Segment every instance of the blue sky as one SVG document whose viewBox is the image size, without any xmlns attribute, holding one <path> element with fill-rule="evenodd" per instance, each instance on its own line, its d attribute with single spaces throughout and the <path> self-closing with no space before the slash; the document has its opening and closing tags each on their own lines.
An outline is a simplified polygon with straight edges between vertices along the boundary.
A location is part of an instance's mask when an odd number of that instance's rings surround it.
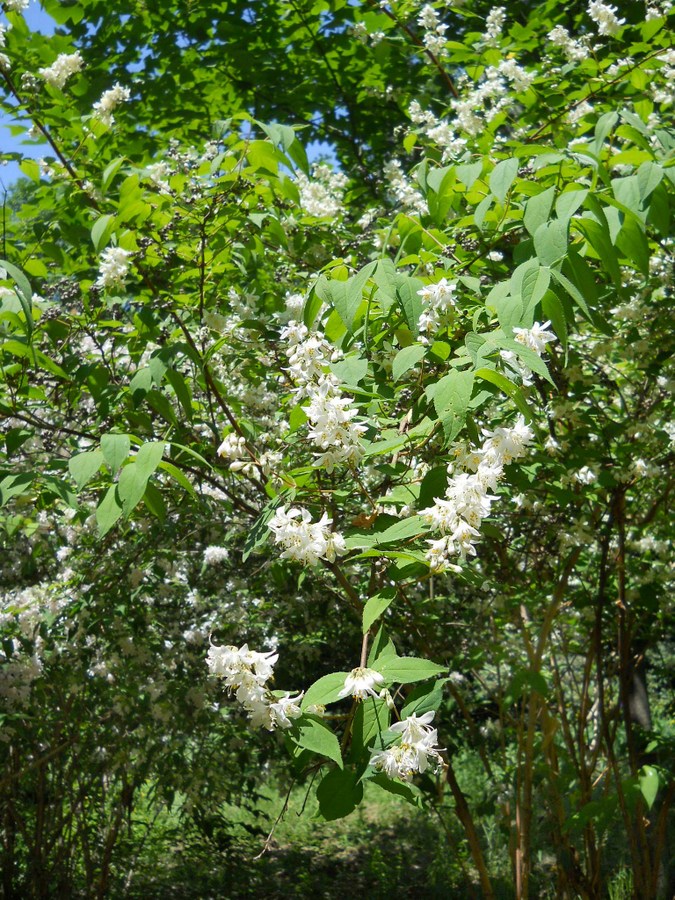
<svg viewBox="0 0 675 900">
<path fill-rule="evenodd" d="M 13 136 L 8 126 L 12 121 L 10 117 L 0 112 L 0 150 L 3 154 L 13 152 L 20 152 L 29 157 L 37 158 L 43 155 L 45 151 L 41 147 L 33 145 L 22 145 L 20 137 Z M 41 6 L 33 0 L 24 12 L 24 17 L 31 30 L 47 34 L 53 33 L 56 27 L 53 19 L 45 13 Z M 18 163 L 11 161 L 0 166 L 0 180 L 6 188 L 15 181 L 21 174 Z"/>
<path fill-rule="evenodd" d="M 29 158 L 39 158 L 44 155 L 49 155 L 49 148 L 45 145 L 41 146 L 33 143 L 23 144 L 20 136 L 16 136 L 11 133 L 9 126 L 14 121 L 0 110 L 0 160 L 5 154 L 18 152 Z M 31 30 L 45 34 L 50 34 L 55 31 L 56 25 L 54 21 L 42 8 L 40 4 L 33 0 L 23 14 Z M 16 161 L 2 161 L 0 168 L 0 189 L 9 187 L 13 183 L 23 174 Z M 308 157 L 311 163 L 320 157 L 329 159 L 333 164 L 337 163 L 333 147 L 325 142 L 314 142 L 306 146 Z"/>
</svg>

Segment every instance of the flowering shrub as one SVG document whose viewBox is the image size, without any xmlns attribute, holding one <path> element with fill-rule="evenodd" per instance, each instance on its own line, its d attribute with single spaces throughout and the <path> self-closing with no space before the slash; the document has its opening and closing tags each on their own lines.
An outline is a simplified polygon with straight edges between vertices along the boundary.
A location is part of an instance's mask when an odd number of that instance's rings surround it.
<svg viewBox="0 0 675 900">
<path fill-rule="evenodd" d="M 646 666 L 669 646 L 668 500 L 672 445 L 669 301 L 672 290 L 672 59 L 665 3 L 641 8 L 539 4 L 530 11 L 427 3 L 293 3 L 281 18 L 274 3 L 256 4 L 234 26 L 227 2 L 195 13 L 180 41 L 142 42 L 146 78 L 139 78 L 139 22 L 90 1 L 68 8 L 44 4 L 68 32 L 28 37 L 22 3 L 6 3 L 4 103 L 45 146 L 45 159 L 21 163 L 31 183 L 16 195 L 1 282 L 0 493 L 5 560 L 0 687 L 8 703 L 0 737 L 6 746 L 4 849 L 8 884 L 44 896 L 51 879 L 68 879 L 67 853 L 83 856 L 87 890 L 105 893 L 124 817 L 148 782 L 160 801 L 197 817 L 240 784 L 221 762 L 227 753 L 252 774 L 277 751 L 275 739 L 254 730 L 281 732 L 295 777 L 308 783 L 326 820 L 350 814 L 373 789 L 446 816 L 449 791 L 483 896 L 494 897 L 493 873 L 480 827 L 480 807 L 489 807 L 507 838 L 517 896 L 527 898 L 549 877 L 533 850 L 536 835 L 555 856 L 559 891 L 596 897 L 603 877 L 602 841 L 616 822 L 638 896 L 655 897 L 662 884 L 672 779 L 667 770 L 670 727 L 650 712 Z M 261 65 L 255 105 L 234 65 L 226 91 L 214 67 L 232 30 L 250 37 L 253 61 L 278 45 L 280 66 Z M 330 139 L 339 162 L 309 164 L 304 136 Z M 472 795 L 458 769 L 468 755 L 483 769 L 484 796 Z M 61 810 L 46 841 L 36 828 L 47 804 Z M 89 812 L 79 790 L 100 797 L 91 851 Z M 145 10 L 143 27 L 165 30 L 171 13 Z M 25 779 L 35 779 L 36 804 L 20 796 Z M 313 35 L 312 51 L 298 45 L 295 29 Z M 69 850 L 57 849 L 66 816 Z M 316 70 L 316 90 L 296 74 Z M 204 108 L 224 116 L 205 127 Z M 120 42 L 113 66 L 102 51 Z M 186 107 L 174 114 L 176 84 Z"/>
</svg>

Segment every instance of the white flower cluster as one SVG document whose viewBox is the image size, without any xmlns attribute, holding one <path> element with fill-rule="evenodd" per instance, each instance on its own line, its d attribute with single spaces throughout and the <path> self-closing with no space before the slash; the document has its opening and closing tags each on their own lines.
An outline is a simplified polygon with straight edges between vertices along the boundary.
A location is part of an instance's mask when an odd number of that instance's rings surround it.
<svg viewBox="0 0 675 900">
<path fill-rule="evenodd" d="M 211 545 L 206 548 L 203 555 L 204 564 L 208 566 L 217 565 L 222 562 L 227 561 L 229 557 L 229 552 L 227 548 L 219 546 Z"/>
<path fill-rule="evenodd" d="M 648 21 L 658 18 L 668 16 L 672 9 L 672 4 L 671 0 L 652 0 L 652 3 L 646 3 L 646 11 L 645 20 Z"/>
<path fill-rule="evenodd" d="M 483 519 L 488 516 L 496 496 L 488 492 L 495 489 L 506 465 L 525 455 L 525 448 L 533 438 L 533 432 L 525 423 L 520 416 L 513 427 L 499 427 L 492 431 L 482 430 L 486 438 L 481 448 L 468 448 L 463 444 L 456 445 L 455 460 L 449 467 L 451 477 L 444 499 L 437 498 L 433 506 L 420 511 L 420 515 L 434 528 L 441 531 L 444 535 L 440 539 L 429 541 L 430 547 L 426 557 L 431 569 L 437 572 L 450 568 L 454 571 L 460 571 L 460 566 L 450 563 L 450 558 L 458 557 L 463 563 L 468 555 L 476 555 L 475 544 L 480 538 L 479 528 Z M 456 467 L 463 467 L 471 471 L 454 474 Z"/>
<path fill-rule="evenodd" d="M 239 648 L 232 646 L 211 646 L 208 651 L 207 664 L 212 675 L 223 678 L 231 692 L 236 692 L 236 696 L 250 716 L 252 725 L 272 731 L 276 728 L 289 729 L 292 725 L 292 719 L 296 719 L 302 714 L 299 704 L 303 694 L 293 697 L 288 693 L 278 698 L 265 686 L 273 674 L 274 667 L 279 655 L 273 652 L 261 653 L 250 650 L 246 644 Z"/>
<path fill-rule="evenodd" d="M 123 287 L 129 268 L 128 258 L 132 255 L 131 252 L 119 247 L 108 247 L 102 252 L 99 276 L 95 283 L 98 288 L 105 290 L 112 288 L 116 288 Z"/>
<path fill-rule="evenodd" d="M 491 10 L 486 19 L 486 25 L 485 36 L 487 41 L 492 44 L 495 44 L 501 36 L 503 27 L 506 20 L 506 13 L 504 7 L 496 7 Z"/>
<path fill-rule="evenodd" d="M 364 453 L 360 440 L 361 436 L 367 427 L 354 421 L 358 413 L 351 399 L 341 394 L 338 377 L 324 370 L 329 362 L 339 360 L 340 354 L 322 337 L 312 332 L 303 324 L 292 321 L 281 331 L 281 338 L 288 343 L 287 355 L 290 365 L 287 371 L 297 386 L 296 394 L 299 398 L 308 397 L 311 402 L 303 409 L 311 425 L 307 436 L 322 452 L 316 455 L 314 465 L 332 472 L 340 463 L 357 463 Z"/>
<path fill-rule="evenodd" d="M 30 0 L 5 0 L 4 5 L 7 11 L 21 12 L 28 8 Z"/>
<path fill-rule="evenodd" d="M 113 110 L 123 102 L 128 102 L 131 96 L 130 89 L 122 86 L 117 82 L 112 88 L 104 92 L 99 100 L 93 105 L 94 114 L 102 123 L 109 126 L 114 123 Z"/>
<path fill-rule="evenodd" d="M 336 218 L 343 210 L 342 203 L 344 192 L 348 184 L 348 178 L 342 174 L 334 171 L 328 165 L 323 164 L 313 167 L 311 179 L 302 173 L 297 173 L 296 180 L 300 195 L 300 204 L 307 214 L 312 216 Z"/>
<path fill-rule="evenodd" d="M 588 58 L 590 51 L 586 43 L 581 40 L 575 40 L 563 26 L 557 25 L 548 33 L 548 40 L 556 47 L 560 49 L 569 62 L 580 62 Z"/>
<path fill-rule="evenodd" d="M 659 55 L 655 58 L 664 65 L 659 71 L 659 75 L 665 80 L 666 84 L 661 84 L 656 80 L 651 86 L 651 92 L 654 102 L 668 106 L 672 105 L 675 95 L 675 49 L 670 49 Z"/>
<path fill-rule="evenodd" d="M 0 70 L 9 71 L 11 68 L 11 61 L 7 55 L 3 53 L 0 53 Z M 7 26 L 0 24 L 0 47 L 6 47 L 6 33 L 11 26 Z M 23 86 L 23 76 L 22 78 L 22 88 Z"/>
<path fill-rule="evenodd" d="M 486 122 L 490 122 L 503 110 L 508 108 L 511 104 L 510 88 L 517 92 L 522 92 L 528 89 L 536 77 L 536 72 L 527 72 L 512 59 L 504 60 L 496 67 L 487 67 L 480 82 L 467 94 L 454 99 L 450 105 L 455 113 L 455 128 L 474 136 L 480 135 Z"/>
<path fill-rule="evenodd" d="M 245 437 L 232 432 L 227 434 L 218 448 L 217 453 L 220 457 L 230 461 L 230 470 L 233 472 L 239 472 L 245 475 L 255 475 L 256 467 L 255 461 L 247 449 Z"/>
<path fill-rule="evenodd" d="M 588 7 L 588 14 L 598 27 L 598 34 L 601 36 L 611 36 L 617 33 L 625 22 L 625 19 L 619 19 L 616 15 L 616 7 L 608 5 L 598 0 L 591 0 Z"/>
<path fill-rule="evenodd" d="M 51 66 L 39 69 L 39 73 L 47 83 L 59 89 L 63 89 L 67 80 L 73 75 L 81 71 L 84 62 L 80 55 L 79 50 L 71 54 L 60 54 Z"/>
<path fill-rule="evenodd" d="M 404 173 L 401 163 L 397 160 L 392 160 L 384 165 L 383 173 L 386 183 L 386 187 L 392 198 L 401 209 L 405 212 L 423 215 L 428 214 L 428 205 L 420 190 L 414 186 Z"/>
<path fill-rule="evenodd" d="M 441 24 L 439 17 L 435 9 L 427 3 L 422 9 L 418 17 L 418 23 L 424 30 L 423 43 L 427 51 L 437 57 L 444 50 L 446 41 L 445 34 L 448 28 L 446 24 Z"/>
<path fill-rule="evenodd" d="M 432 761 L 437 770 L 442 767 L 443 763 L 437 743 L 437 730 L 430 726 L 435 714 L 432 710 L 420 716 L 414 714 L 390 727 L 389 731 L 400 735 L 400 742 L 383 751 L 375 752 L 371 758 L 370 763 L 374 768 L 385 773 L 389 778 L 410 781 L 415 773 L 425 773 Z"/>
<path fill-rule="evenodd" d="M 466 150 L 466 140 L 458 136 L 449 123 L 441 120 L 428 110 L 424 110 L 416 100 L 411 102 L 408 112 L 412 121 L 427 138 L 438 146 L 443 151 L 442 162 L 456 159 Z"/>
<path fill-rule="evenodd" d="M 307 509 L 291 508 L 287 511 L 285 506 L 279 506 L 269 524 L 269 529 L 274 534 L 275 542 L 283 547 L 282 558 L 295 560 L 307 565 L 314 566 L 323 558 L 333 563 L 337 557 L 345 555 L 347 550 L 344 540 L 341 534 L 330 529 L 332 522 L 325 512 L 318 522 L 312 522 L 310 513 Z"/>
<path fill-rule="evenodd" d="M 550 320 L 543 323 L 534 323 L 531 329 L 519 328 L 513 328 L 515 340 L 519 343 L 535 352 L 540 358 L 544 352 L 547 344 L 557 340 L 556 334 L 546 330 L 551 325 Z M 523 364 L 518 358 L 515 352 L 503 349 L 500 353 L 502 359 L 514 372 L 520 376 L 524 385 L 531 385 L 533 374 L 530 368 Z"/>
<path fill-rule="evenodd" d="M 439 282 L 427 285 L 416 293 L 423 299 L 425 307 L 419 319 L 418 326 L 421 333 L 420 341 L 427 344 L 439 329 L 443 320 L 447 319 L 448 313 L 456 307 L 455 293 L 457 288 L 457 281 L 449 282 L 446 278 L 442 278 Z"/>
</svg>

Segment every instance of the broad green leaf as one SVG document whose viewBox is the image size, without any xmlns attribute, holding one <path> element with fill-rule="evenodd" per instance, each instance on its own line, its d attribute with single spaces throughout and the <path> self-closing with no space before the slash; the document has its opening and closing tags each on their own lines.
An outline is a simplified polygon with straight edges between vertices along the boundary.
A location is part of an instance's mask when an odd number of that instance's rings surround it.
<svg viewBox="0 0 675 900">
<path fill-rule="evenodd" d="M 123 511 L 121 503 L 118 499 L 117 494 L 116 485 L 112 485 L 107 491 L 105 496 L 97 508 L 96 513 L 96 518 L 99 529 L 99 535 L 102 537 L 112 528 L 121 516 Z"/>
<path fill-rule="evenodd" d="M 539 227 L 548 221 L 551 211 L 555 194 L 555 188 L 551 187 L 528 199 L 526 204 L 523 220 L 525 227 L 530 235 L 534 236 Z"/>
<path fill-rule="evenodd" d="M 115 220 L 115 216 L 111 214 L 107 214 L 99 217 L 94 224 L 91 230 L 91 238 L 94 249 L 98 254 L 104 246 L 106 246 L 114 228 Z"/>
<path fill-rule="evenodd" d="M 539 226 L 534 235 L 534 245 L 537 256 L 543 266 L 550 267 L 559 262 L 566 254 L 568 243 L 568 224 L 554 219 L 554 221 L 546 222 Z"/>
<path fill-rule="evenodd" d="M 0 506 L 4 506 L 12 497 L 19 496 L 27 491 L 34 479 L 34 475 L 30 473 L 18 473 L 20 474 L 10 475 L 0 481 Z"/>
<path fill-rule="evenodd" d="M 446 683 L 448 679 L 444 678 L 435 681 L 432 685 L 419 685 L 407 696 L 406 701 L 401 710 L 401 719 L 404 719 L 414 714 L 420 716 L 427 712 L 434 710 L 438 710 L 443 700 L 443 687 Z"/>
<path fill-rule="evenodd" d="M 643 203 L 648 199 L 660 183 L 664 176 L 664 171 L 661 166 L 653 162 L 643 162 L 640 166 L 637 172 L 637 178 L 640 196 Z"/>
<path fill-rule="evenodd" d="M 387 681 L 407 684 L 433 677 L 437 675 L 447 673 L 447 668 L 425 659 L 413 657 L 396 657 L 388 658 L 380 663 L 377 670 L 382 674 Z"/>
<path fill-rule="evenodd" d="M 325 724 L 318 719 L 309 716 L 305 716 L 298 720 L 291 731 L 290 736 L 300 747 L 307 749 L 326 757 L 337 763 L 339 767 L 343 767 L 342 755 L 339 742 L 333 731 Z"/>
<path fill-rule="evenodd" d="M 419 329 L 419 319 L 423 309 L 423 303 L 421 297 L 417 294 L 423 287 L 421 280 L 412 277 L 397 275 L 396 295 L 401 305 L 408 325 L 413 334 L 417 336 Z"/>
<path fill-rule="evenodd" d="M 368 369 L 368 360 L 356 353 L 346 355 L 342 360 L 331 364 L 330 368 L 343 384 L 350 386 L 355 386 L 366 377 Z"/>
<path fill-rule="evenodd" d="M 510 189 L 517 174 L 519 166 L 519 160 L 515 158 L 500 161 L 489 174 L 489 186 L 492 193 L 499 201 L 503 205 Z"/>
<path fill-rule="evenodd" d="M 560 270 L 552 269 L 551 273 L 556 281 L 561 285 L 589 320 L 591 319 L 591 313 L 581 292 Z"/>
<path fill-rule="evenodd" d="M 429 530 L 420 516 L 410 516 L 399 521 L 387 528 L 382 532 L 376 535 L 376 544 L 382 544 L 405 540 L 415 537 Z"/>
<path fill-rule="evenodd" d="M 545 319 L 550 321 L 557 336 L 566 354 L 568 345 L 567 324 L 563 305 L 557 295 L 552 291 L 547 291 L 542 300 L 542 312 Z"/>
<path fill-rule="evenodd" d="M 464 425 L 473 388 L 474 376 L 473 372 L 461 371 L 455 369 L 439 380 L 435 387 L 433 395 L 433 403 L 444 430 L 445 438 L 447 442 L 454 440 Z"/>
<path fill-rule="evenodd" d="M 354 716 L 352 731 L 354 748 L 359 751 L 367 747 L 374 739 L 383 735 L 389 728 L 391 713 L 386 701 L 368 696 L 358 706 Z"/>
<path fill-rule="evenodd" d="M 305 693 L 301 703 L 302 710 L 306 710 L 311 706 L 324 706 L 342 699 L 338 696 L 344 687 L 348 672 L 337 672 L 323 676 L 313 683 Z"/>
<path fill-rule="evenodd" d="M 659 773 L 653 766 L 643 766 L 638 774 L 640 790 L 649 810 L 651 810 L 657 795 L 659 787 Z"/>
<path fill-rule="evenodd" d="M 400 350 L 394 358 L 392 365 L 392 375 L 395 381 L 398 381 L 406 372 L 417 364 L 424 356 L 426 352 L 426 347 L 420 344 L 414 344 Z"/>
<path fill-rule="evenodd" d="M 139 449 L 135 457 L 135 464 L 146 479 L 156 470 L 162 459 L 166 444 L 161 440 L 160 442 L 149 442 L 142 445 Z"/>
<path fill-rule="evenodd" d="M 81 453 L 71 458 L 68 463 L 69 472 L 74 479 L 80 491 L 100 468 L 104 461 L 103 453 L 99 450 L 94 450 Z"/>
<path fill-rule="evenodd" d="M 131 444 L 129 436 L 125 434 L 111 434 L 102 435 L 100 444 L 104 457 L 110 468 L 113 475 L 118 471 L 122 464 L 129 456 Z"/>
<path fill-rule="evenodd" d="M 360 802 L 363 796 L 363 785 L 359 783 L 357 774 L 351 770 L 334 769 L 324 776 L 317 789 L 317 797 L 321 817 L 327 821 L 332 821 L 349 815 Z"/>
<path fill-rule="evenodd" d="M 122 468 L 117 485 L 119 502 L 121 500 L 123 513 L 127 517 L 140 501 L 145 493 L 148 478 L 148 474 L 136 463 L 132 462 Z"/>
<path fill-rule="evenodd" d="M 421 794 L 419 789 L 414 785 L 390 779 L 383 773 L 378 773 L 367 779 L 368 783 L 374 785 L 388 793 L 404 799 L 413 805 L 419 807 L 421 804 Z"/>
<path fill-rule="evenodd" d="M 366 634 L 372 625 L 384 612 L 396 597 L 396 589 L 392 587 L 385 589 L 369 598 L 364 606 L 362 616 L 362 625 L 363 633 Z"/>
</svg>

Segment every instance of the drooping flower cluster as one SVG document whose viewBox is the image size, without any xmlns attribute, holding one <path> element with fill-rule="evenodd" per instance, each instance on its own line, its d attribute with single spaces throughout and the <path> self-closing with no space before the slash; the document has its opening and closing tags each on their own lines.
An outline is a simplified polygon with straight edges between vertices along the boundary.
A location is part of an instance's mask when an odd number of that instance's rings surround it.
<svg viewBox="0 0 675 900">
<path fill-rule="evenodd" d="M 514 101 L 513 92 L 519 93 L 528 89 L 536 77 L 536 73 L 527 71 L 517 64 L 514 59 L 503 60 L 498 66 L 490 66 L 486 68 L 480 81 L 470 90 L 452 101 L 451 106 L 455 113 L 454 128 L 475 137 L 480 134 L 486 123 L 492 122 L 499 113 L 512 107 Z"/>
<path fill-rule="evenodd" d="M 108 247 L 101 254 L 100 274 L 96 282 L 96 286 L 103 290 L 122 287 L 129 268 L 128 260 L 131 255 L 131 252 L 119 247 Z"/>
<path fill-rule="evenodd" d="M 340 356 L 323 337 L 309 331 L 305 325 L 292 321 L 281 331 L 281 338 L 287 341 L 287 354 L 290 365 L 287 372 L 296 385 L 296 397 L 309 397 L 310 403 L 303 409 L 311 425 L 307 436 L 322 452 L 316 455 L 314 465 L 331 472 L 340 464 L 358 462 L 364 453 L 360 440 L 367 427 L 354 421 L 359 411 L 354 407 L 352 399 L 341 394 L 339 379 L 332 373 L 324 371 L 329 363 L 337 360 Z"/>
<path fill-rule="evenodd" d="M 332 522 L 325 512 L 318 522 L 312 522 L 310 513 L 307 509 L 293 508 L 286 510 L 286 506 L 280 506 L 269 523 L 269 529 L 274 534 L 275 542 L 283 547 L 282 558 L 294 560 L 314 567 L 322 558 L 333 563 L 337 557 L 345 555 L 347 550 L 344 540 L 341 534 L 330 529 Z"/>
<path fill-rule="evenodd" d="M 484 430 L 485 440 L 481 448 L 469 448 L 461 443 L 455 450 L 455 461 L 449 465 L 450 479 L 444 499 L 437 498 L 433 506 L 420 511 L 420 515 L 434 528 L 442 532 L 443 538 L 429 541 L 430 547 L 426 557 L 431 569 L 438 572 L 449 568 L 458 572 L 461 567 L 450 562 L 451 557 L 458 557 L 463 563 L 468 555 L 476 555 L 475 545 L 480 537 L 479 529 L 483 519 L 489 516 L 492 504 L 498 498 L 489 491 L 494 491 L 506 465 L 525 455 L 527 446 L 533 438 L 533 432 L 520 416 L 513 427 L 499 427 L 492 431 Z M 469 470 L 455 473 L 456 468 L 465 468 Z"/>
<path fill-rule="evenodd" d="M 131 96 L 130 89 L 119 84 L 115 83 L 113 87 L 102 94 L 100 99 L 93 105 L 94 114 L 102 123 L 109 126 L 114 123 L 113 110 L 123 102 L 128 102 Z"/>
<path fill-rule="evenodd" d="M 541 357 L 545 350 L 547 344 L 557 340 L 556 336 L 553 332 L 545 330 L 551 325 L 550 320 L 543 323 L 535 322 L 531 329 L 519 328 L 513 328 L 515 340 Z M 533 373 L 530 368 L 521 362 L 514 351 L 503 350 L 499 352 L 503 361 L 521 378 L 525 386 L 532 384 Z"/>
<path fill-rule="evenodd" d="M 312 173 L 312 178 L 308 178 L 304 173 L 298 173 L 296 181 L 300 195 L 300 205 L 308 215 L 319 217 L 327 217 L 334 218 L 342 212 L 342 201 L 345 190 L 348 184 L 348 178 L 342 174 L 334 171 L 328 165 L 322 164 L 314 167 Z"/>
<path fill-rule="evenodd" d="M 443 50 L 446 42 L 445 33 L 448 29 L 448 25 L 442 24 L 436 11 L 430 4 L 426 4 L 422 9 L 418 17 L 418 23 L 424 30 L 423 43 L 428 52 L 436 56 L 440 54 Z"/>
<path fill-rule="evenodd" d="M 582 40 L 575 40 L 563 26 L 557 25 L 548 33 L 548 39 L 554 46 L 559 48 L 565 56 L 569 62 L 580 62 L 588 58 L 590 52 L 588 47 Z"/>
<path fill-rule="evenodd" d="M 373 754 L 370 763 L 374 768 L 385 773 L 389 778 L 410 781 L 415 773 L 424 773 L 433 762 L 437 770 L 444 764 L 437 743 L 437 730 L 430 725 L 434 717 L 434 711 L 429 711 L 420 716 L 414 714 L 390 727 L 389 731 L 400 735 L 400 741 L 387 749 Z"/>
<path fill-rule="evenodd" d="M 289 692 L 279 697 L 275 696 L 266 685 L 273 674 L 273 670 L 279 655 L 273 652 L 261 653 L 250 650 L 245 643 L 240 649 L 234 646 L 222 646 L 210 645 L 206 662 L 212 675 L 223 678 L 230 692 L 234 693 L 249 715 L 253 726 L 265 728 L 271 732 L 276 728 L 289 729 L 292 725 L 292 720 L 298 718 L 302 713 L 299 705 L 303 692 L 293 698 Z"/>
<path fill-rule="evenodd" d="M 602 36 L 611 36 L 617 33 L 625 22 L 625 19 L 619 19 L 616 14 L 616 7 L 608 5 L 598 0 L 591 0 L 588 7 L 588 14 L 598 27 L 598 34 Z"/>
<path fill-rule="evenodd" d="M 506 20 L 506 13 L 504 7 L 496 7 L 491 10 L 486 19 L 486 27 L 485 34 L 486 40 L 490 43 L 496 43 L 501 36 L 503 27 Z"/>
<path fill-rule="evenodd" d="M 39 73 L 47 83 L 59 89 L 63 89 L 68 79 L 73 75 L 81 71 L 84 62 L 78 50 L 74 53 L 70 54 L 60 54 L 51 66 L 39 69 Z"/>
<path fill-rule="evenodd" d="M 424 300 L 425 308 L 420 316 L 418 326 L 421 334 L 420 341 L 427 344 L 439 329 L 442 321 L 456 305 L 455 293 L 457 288 L 457 281 L 449 282 L 446 278 L 442 278 L 439 282 L 427 285 L 416 293 Z"/>
</svg>

